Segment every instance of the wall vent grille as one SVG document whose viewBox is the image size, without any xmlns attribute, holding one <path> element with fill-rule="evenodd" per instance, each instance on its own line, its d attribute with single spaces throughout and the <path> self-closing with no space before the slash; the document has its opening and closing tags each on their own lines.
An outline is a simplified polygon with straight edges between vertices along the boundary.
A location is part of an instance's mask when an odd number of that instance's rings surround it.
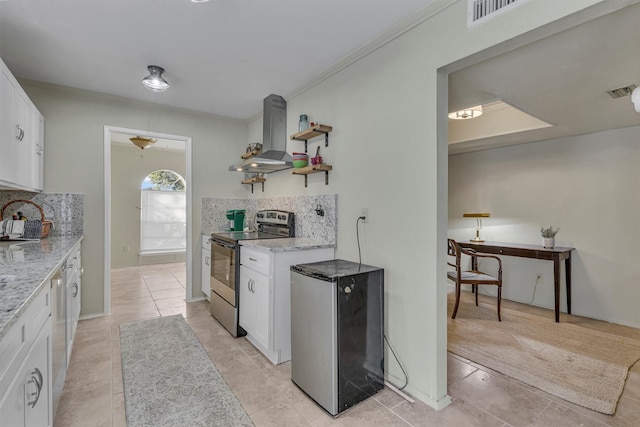
<svg viewBox="0 0 640 427">
<path fill-rule="evenodd" d="M 468 25 L 469 27 L 484 21 L 490 17 L 492 17 L 501 12 L 512 9 L 524 3 L 529 0 L 468 0 Z"/>
</svg>

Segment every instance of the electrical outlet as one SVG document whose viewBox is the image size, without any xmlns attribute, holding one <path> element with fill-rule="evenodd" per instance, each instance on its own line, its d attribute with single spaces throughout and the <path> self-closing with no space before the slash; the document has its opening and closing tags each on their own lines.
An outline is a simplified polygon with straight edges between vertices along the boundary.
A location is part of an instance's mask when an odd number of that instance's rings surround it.
<svg viewBox="0 0 640 427">
<path fill-rule="evenodd" d="M 365 217 L 362 220 L 363 223 L 367 223 L 369 221 L 368 208 L 362 208 L 360 217 Z"/>
</svg>

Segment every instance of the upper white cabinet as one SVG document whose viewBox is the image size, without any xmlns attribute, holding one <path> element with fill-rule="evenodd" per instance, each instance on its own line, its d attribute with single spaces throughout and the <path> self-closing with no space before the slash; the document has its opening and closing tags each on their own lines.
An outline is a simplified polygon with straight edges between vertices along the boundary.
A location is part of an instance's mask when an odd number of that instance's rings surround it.
<svg viewBox="0 0 640 427">
<path fill-rule="evenodd" d="M 0 60 L 0 154 L 0 188 L 19 189 L 31 191 L 42 191 L 43 189 L 44 119 L 2 60 Z"/>
</svg>

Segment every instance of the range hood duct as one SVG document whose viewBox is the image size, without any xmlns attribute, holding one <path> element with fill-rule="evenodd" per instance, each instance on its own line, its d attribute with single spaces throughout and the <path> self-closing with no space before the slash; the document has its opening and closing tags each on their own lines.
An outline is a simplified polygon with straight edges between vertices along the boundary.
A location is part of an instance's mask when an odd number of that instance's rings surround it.
<svg viewBox="0 0 640 427">
<path fill-rule="evenodd" d="M 286 102 L 282 96 L 272 94 L 264 99 L 263 108 L 263 135 L 262 148 L 263 152 L 259 155 L 242 161 L 229 167 L 229 171 L 236 171 L 248 173 L 269 173 L 292 168 L 293 167 L 292 158 L 286 151 Z"/>
</svg>

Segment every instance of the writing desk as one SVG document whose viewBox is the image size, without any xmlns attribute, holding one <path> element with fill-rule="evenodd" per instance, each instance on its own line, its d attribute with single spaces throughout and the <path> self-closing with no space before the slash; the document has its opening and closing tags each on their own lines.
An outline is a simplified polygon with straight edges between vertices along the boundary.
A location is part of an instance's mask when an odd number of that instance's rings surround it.
<svg viewBox="0 0 640 427">
<path fill-rule="evenodd" d="M 552 260 L 554 263 L 554 284 L 555 306 L 555 321 L 559 323 L 560 289 L 560 270 L 561 266 L 560 262 L 564 260 L 565 264 L 565 270 L 567 313 L 571 315 L 571 253 L 575 248 L 563 247 L 546 248 L 536 245 L 532 245 L 512 243 L 492 242 L 485 242 L 457 241 L 458 245 L 466 249 L 473 249 L 478 252 L 509 256 L 546 260 Z M 476 268 L 477 259 L 473 258 L 472 262 Z"/>
</svg>

